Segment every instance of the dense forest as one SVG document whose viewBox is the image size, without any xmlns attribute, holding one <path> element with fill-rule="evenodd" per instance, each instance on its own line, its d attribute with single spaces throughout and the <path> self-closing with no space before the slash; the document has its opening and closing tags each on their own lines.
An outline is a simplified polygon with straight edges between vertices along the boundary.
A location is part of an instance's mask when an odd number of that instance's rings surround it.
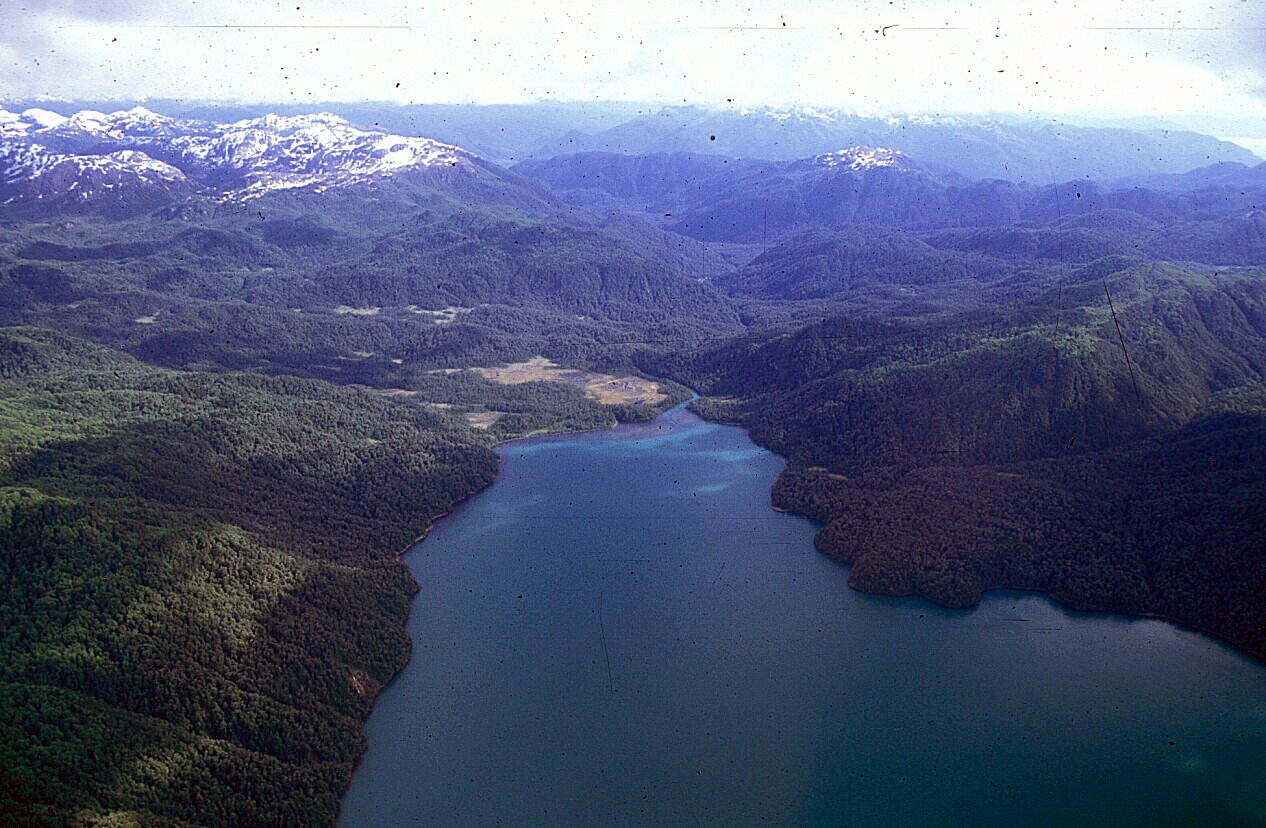
<svg viewBox="0 0 1266 828">
<path fill-rule="evenodd" d="M 464 373 L 431 375 L 422 399 L 448 399 L 451 409 L 312 380 L 237 373 L 178 372 L 145 366 L 125 354 L 44 329 L 0 329 L 0 569 L 5 585 L 0 610 L 0 768 L 0 808 L 7 824 L 54 824 L 120 817 L 219 824 L 330 824 L 364 738 L 361 723 L 379 689 L 407 660 L 409 649 L 403 626 L 415 585 L 396 556 L 435 517 L 492 480 L 497 464 L 489 442 L 535 429 L 606 427 L 618 411 L 586 400 L 578 390 L 549 383 L 497 386 Z M 475 431 L 457 413 L 473 402 L 506 412 L 491 434 Z"/>
<path fill-rule="evenodd" d="M 400 373 L 412 368 L 464 367 L 518 361 L 546 351 L 569 362 L 617 367 L 626 361 L 627 343 L 663 342 L 675 346 L 741 330 L 737 315 L 719 292 L 682 271 L 714 272 L 717 261 L 691 241 L 677 242 L 633 219 L 563 221 L 552 213 L 532 215 L 509 207 L 409 207 L 393 202 L 355 209 L 280 198 L 249 214 L 222 208 L 176 218 L 152 215 L 119 222 L 85 214 L 59 222 L 23 222 L 0 228 L 0 323 L 56 328 L 124 350 L 144 360 L 171 367 L 249 369 L 371 384 L 398 385 Z M 402 225 L 392 207 L 413 217 Z"/>
<path fill-rule="evenodd" d="M 850 584 L 871 592 L 923 596 L 956 608 L 975 604 L 987 588 L 1039 589 L 1074 607 L 1158 615 L 1214 634 L 1266 658 L 1266 527 L 1260 506 L 1266 499 L 1266 281 L 1257 270 L 1218 272 L 1110 258 L 1073 272 L 1055 288 L 1005 313 L 978 311 L 878 322 L 838 316 L 788 333 L 757 334 L 663 367 L 683 374 L 709 396 L 695 404 L 704 415 L 737 422 L 792 462 L 774 490 L 775 504 L 823 521 L 818 548 L 852 565 Z"/>
<path fill-rule="evenodd" d="M 815 542 L 820 550 L 850 565 L 850 584 L 861 590 L 885 594 L 924 596 L 952 608 L 973 606 L 987 588 L 1037 589 L 1074 608 L 1160 616 L 1215 635 L 1261 658 L 1266 658 L 1266 452 L 1266 400 L 1258 388 L 1254 398 L 1230 396 L 1171 435 L 1086 454 L 1009 464 L 927 465 L 895 480 L 878 483 L 796 466 L 779 478 L 773 502 L 826 523 Z"/>
<path fill-rule="evenodd" d="M 1264 168 L 1232 163 L 1170 176 L 1172 163 L 1149 162 L 1126 182 L 1003 180 L 969 180 L 901 153 L 867 148 L 773 161 L 712 155 L 710 132 L 692 136 L 694 154 L 658 151 L 681 137 L 659 115 L 606 135 L 624 149 L 534 159 L 508 171 L 473 156 L 464 172 L 432 166 L 346 185 L 212 193 L 213 172 L 135 201 L 112 178 L 96 203 L 51 179 L 14 177 L 0 223 L 0 815 L 13 824 L 331 824 L 364 738 L 362 723 L 378 691 L 409 658 L 403 624 L 416 586 L 396 557 L 435 517 L 493 480 L 496 442 L 546 431 L 592 429 L 650 417 L 698 391 L 701 415 L 738 424 L 790 462 L 772 494 L 776 505 L 822 521 L 817 547 L 849 565 L 856 588 L 970 607 L 992 587 L 1038 589 L 1073 607 L 1156 615 L 1217 635 L 1266 659 L 1266 236 Z M 992 146 L 977 128 L 909 124 L 911 139 L 944 155 L 970 137 L 979 169 L 1040 157 L 1053 136 L 1012 129 L 1032 146 Z M 634 375 L 657 382 L 653 404 L 604 402 L 584 381 Z M 505 385 L 489 370 L 542 357 L 560 373 Z M 1096 166 L 1128 167 L 1135 145 L 1099 135 Z M 181 127 L 148 112 L 131 138 L 142 144 Z M 534 131 L 544 143 L 585 139 L 555 130 L 562 109 Z M 527 139 L 487 134 L 485 121 L 456 119 L 497 147 Z M 887 132 L 879 123 L 840 120 L 840 128 Z M 1186 137 L 1210 152 L 1240 150 Z"/>
</svg>

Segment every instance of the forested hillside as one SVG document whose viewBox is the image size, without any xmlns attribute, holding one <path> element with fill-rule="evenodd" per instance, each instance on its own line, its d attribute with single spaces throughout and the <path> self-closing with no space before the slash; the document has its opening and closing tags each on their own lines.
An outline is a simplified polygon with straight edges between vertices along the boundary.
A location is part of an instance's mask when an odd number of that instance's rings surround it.
<svg viewBox="0 0 1266 828">
<path fill-rule="evenodd" d="M 703 415 L 740 424 L 791 462 L 774 491 L 775 504 L 823 521 L 818 548 L 849 563 L 855 587 L 968 607 L 993 587 L 1039 588 L 1071 606 L 1158 615 L 1213 633 L 1266 658 L 1266 398 L 1266 230 L 1260 169 L 1236 163 L 1187 172 L 1173 159 L 1128 162 L 1142 148 L 1245 161 L 1244 152 L 1202 136 L 1085 133 L 1086 164 L 1136 174 L 1120 182 L 968 179 L 944 168 L 947 145 L 980 139 L 964 165 L 981 169 L 1044 158 L 1064 139 L 1042 128 L 904 122 L 929 159 L 888 147 L 820 142 L 892 135 L 892 124 L 837 117 L 661 112 L 604 132 L 620 106 L 583 118 L 592 135 L 563 134 L 564 106 L 525 119 L 525 136 L 491 135 L 484 115 L 452 125 L 511 156 L 530 140 L 568 143 L 570 154 L 503 169 L 462 148 L 320 113 L 225 123 L 168 118 L 143 109 L 65 117 L 41 110 L 4 114 L 0 147 L 7 175 L 0 224 L 0 814 L 16 823 L 331 824 L 363 739 L 362 722 L 377 692 L 409 656 L 403 624 L 415 586 L 395 556 L 437 515 L 493 479 L 496 440 L 647 419 L 698 389 Z M 743 146 L 776 149 L 777 160 L 709 154 Z M 735 134 L 693 134 L 706 124 L 734 126 Z"/>
<path fill-rule="evenodd" d="M 722 296 L 687 273 L 697 266 L 699 278 L 718 270 L 707 252 L 673 243 L 663 232 L 630 221 L 566 220 L 553 214 L 531 215 L 510 208 L 488 209 L 445 202 L 420 209 L 392 201 L 389 206 L 328 193 L 316 201 L 294 197 L 259 200 L 257 212 L 218 211 L 186 217 L 151 216 L 121 222 L 84 215 L 55 224 L 23 222 L 0 229 L 0 322 L 55 327 L 123 349 L 144 359 L 172 366 L 255 368 L 362 382 L 366 374 L 390 372 L 396 360 L 435 367 L 497 364 L 553 349 L 554 356 L 572 355 L 609 341 L 696 340 L 739 328 L 737 317 Z"/>
<path fill-rule="evenodd" d="M 1211 633 L 1261 658 L 1266 658 L 1266 460 L 1266 402 L 1259 386 L 1254 392 L 1225 395 L 1181 429 L 1152 440 L 1131 441 L 1119 447 L 1014 464 L 928 465 L 890 482 L 847 478 L 818 469 L 790 468 L 774 489 L 774 503 L 827 523 L 815 541 L 821 551 L 851 565 L 849 584 L 864 591 L 897 595 L 917 594 L 951 607 L 972 607 L 989 588 L 1037 589 L 1074 608 L 1156 616 Z"/>
<path fill-rule="evenodd" d="M 5 329 L 0 337 L 0 544 L 5 586 L 0 611 L 0 753 L 0 806 L 7 823 L 85 821 L 123 814 L 220 825 L 330 823 L 363 738 L 361 723 L 379 689 L 409 657 L 403 623 L 415 585 L 395 555 L 436 516 L 491 480 L 497 464 L 485 441 L 448 415 L 358 391 L 295 379 L 169 372 L 146 367 L 121 354 L 38 329 Z"/>
<path fill-rule="evenodd" d="M 656 411 L 598 404 L 573 387 L 541 382 L 504 387 L 469 373 L 417 373 L 394 395 L 283 376 L 172 371 L 147 366 L 120 352 L 42 328 L 0 328 L 0 643 L 0 813 L 17 825 L 120 818 L 215 825 L 330 824 L 364 739 L 362 724 L 379 689 L 408 660 L 409 642 L 402 629 L 415 584 L 397 557 L 431 520 L 491 481 L 498 467 L 490 442 L 540 430 L 599 428 Z M 471 428 L 466 417 L 491 416 L 486 432 Z M 671 388 L 665 406 L 683 396 Z"/>
<path fill-rule="evenodd" d="M 740 269 L 713 280 L 713 284 L 730 294 L 769 299 L 800 300 L 848 300 L 875 290 L 904 290 L 910 299 L 920 286 L 993 281 L 1013 271 L 1009 264 L 977 253 L 939 250 L 906 232 L 884 227 L 857 225 L 834 231 L 826 230 L 809 231 L 772 247 Z"/>
<path fill-rule="evenodd" d="M 754 438 L 792 461 L 775 492 L 775 502 L 828 523 L 817 541 L 823 550 L 855 565 L 850 583 L 873 592 L 922 595 L 955 607 L 974 604 L 986 588 L 1041 588 L 1073 606 L 1161 615 L 1217 634 L 1262 656 L 1262 590 L 1266 588 L 1266 526 L 1254 513 L 1266 486 L 1261 388 L 1266 372 L 1266 283 L 1260 271 L 1215 272 L 1106 259 L 1076 272 L 1036 299 L 1009 312 L 977 311 L 890 322 L 834 318 L 786 335 L 749 338 L 664 368 L 683 372 L 709 395 L 697 405 L 703 413 L 748 426 Z"/>
</svg>

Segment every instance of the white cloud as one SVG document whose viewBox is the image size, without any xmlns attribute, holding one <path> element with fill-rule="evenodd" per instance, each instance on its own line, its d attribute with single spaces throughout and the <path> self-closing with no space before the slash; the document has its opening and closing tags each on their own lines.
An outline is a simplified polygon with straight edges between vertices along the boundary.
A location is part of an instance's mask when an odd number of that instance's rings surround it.
<svg viewBox="0 0 1266 828">
<path fill-rule="evenodd" d="M 1262 25 L 1266 14 L 1242 0 L 1218 0 L 1210 6 L 1163 0 L 1109 0 L 1018 4 L 1005 0 L 969 2 L 754 2 L 742 5 L 692 0 L 633 3 L 602 0 L 583 5 L 566 0 L 411 3 L 389 0 L 369 6 L 335 0 L 252 3 L 217 0 L 156 4 L 114 1 L 85 4 L 60 0 L 6 11 L 6 32 L 0 35 L 0 93 L 7 97 L 165 97 L 276 101 L 376 100 L 514 102 L 541 99 L 645 99 L 715 103 L 808 102 L 874 111 L 1035 111 L 1094 115 L 1263 114 Z"/>
</svg>

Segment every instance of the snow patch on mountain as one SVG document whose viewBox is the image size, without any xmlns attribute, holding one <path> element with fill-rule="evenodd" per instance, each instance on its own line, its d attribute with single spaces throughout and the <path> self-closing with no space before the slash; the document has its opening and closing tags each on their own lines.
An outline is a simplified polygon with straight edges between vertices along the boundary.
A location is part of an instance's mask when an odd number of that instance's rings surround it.
<svg viewBox="0 0 1266 828">
<path fill-rule="evenodd" d="M 833 169 L 847 169 L 855 171 L 863 171 L 884 168 L 892 168 L 907 170 L 914 168 L 914 163 L 906 153 L 893 149 L 881 147 L 855 146 L 815 156 L 811 161 L 815 166 Z"/>
<path fill-rule="evenodd" d="M 33 130 L 48 129 L 59 126 L 67 121 L 66 117 L 50 111 L 36 108 L 26 110 L 19 114 L 0 109 L 0 139 L 14 138 L 24 136 Z"/>
<path fill-rule="evenodd" d="M 808 106 L 777 107 L 773 106 L 764 106 L 760 107 L 740 107 L 737 111 L 741 117 L 764 118 L 783 123 L 798 121 L 813 121 L 825 124 L 829 124 L 835 122 L 838 116 L 838 111 Z"/>
<path fill-rule="evenodd" d="M 24 199 L 87 201 L 105 196 L 115 200 L 124 200 L 132 196 L 162 194 L 183 195 L 193 190 L 192 184 L 180 170 L 138 151 L 126 150 L 100 155 L 68 155 L 52 151 L 40 145 L 0 143 L 0 189 L 5 204 Z"/>
<path fill-rule="evenodd" d="M 339 116 L 326 113 L 295 116 L 270 115 L 228 123 L 169 118 L 139 106 L 110 114 L 85 109 L 67 118 L 44 110 L 28 110 L 20 114 L 0 110 L 0 174 L 8 184 L 47 175 L 56 168 L 61 181 L 73 167 L 81 172 L 111 170 L 111 175 L 122 176 L 126 166 L 139 178 L 181 180 L 205 187 L 227 200 L 241 201 L 279 190 L 310 189 L 317 192 L 359 184 L 415 170 L 440 168 L 474 170 L 479 158 L 460 148 L 429 139 L 361 130 Z M 86 192 L 87 181 L 77 186 Z"/>
</svg>

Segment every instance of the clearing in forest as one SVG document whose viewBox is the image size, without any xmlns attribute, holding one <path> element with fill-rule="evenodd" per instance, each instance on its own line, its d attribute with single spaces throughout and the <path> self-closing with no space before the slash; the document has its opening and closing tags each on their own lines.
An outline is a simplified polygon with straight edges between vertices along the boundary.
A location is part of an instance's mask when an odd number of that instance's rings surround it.
<svg viewBox="0 0 1266 828">
<path fill-rule="evenodd" d="M 526 361 L 493 368 L 477 368 L 473 369 L 489 380 L 504 384 L 516 384 L 534 381 L 548 381 L 559 382 L 579 387 L 590 397 L 605 404 L 655 405 L 668 398 L 656 382 L 632 375 L 619 376 L 563 367 L 542 356 L 536 356 Z"/>
</svg>

